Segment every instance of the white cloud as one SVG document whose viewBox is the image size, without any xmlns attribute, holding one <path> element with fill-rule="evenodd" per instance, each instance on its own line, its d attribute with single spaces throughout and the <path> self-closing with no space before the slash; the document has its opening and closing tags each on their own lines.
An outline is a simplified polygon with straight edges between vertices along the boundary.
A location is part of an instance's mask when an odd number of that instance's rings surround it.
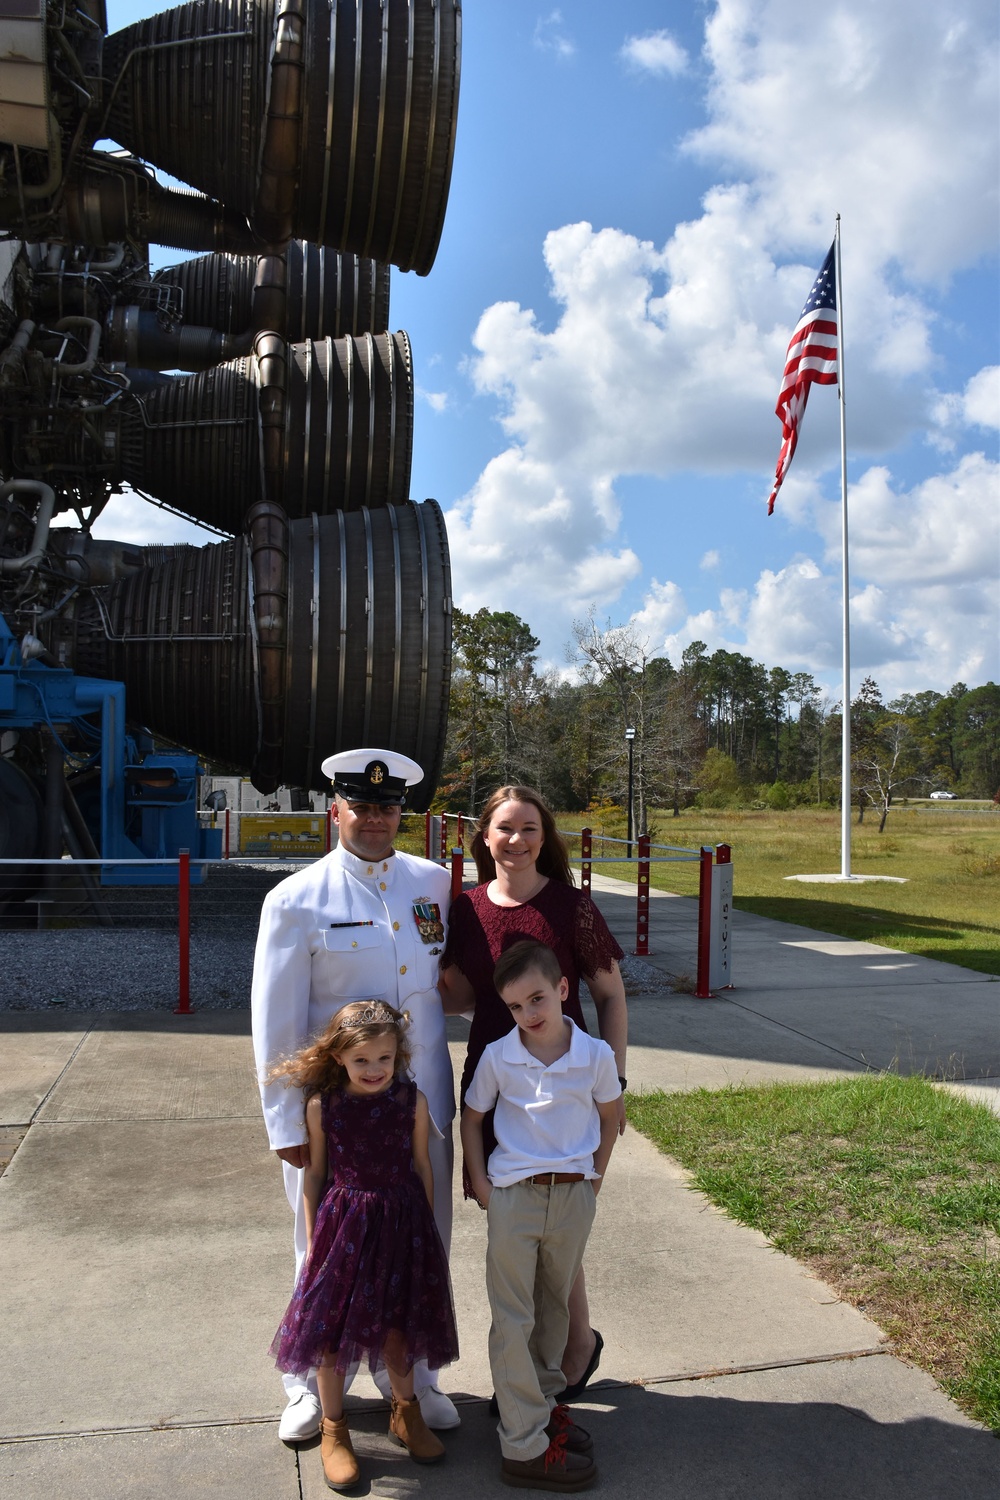
<svg viewBox="0 0 1000 1500">
<path fill-rule="evenodd" d="M 933 585 L 967 586 L 994 572 L 1000 549 L 1000 467 L 979 452 L 965 455 L 950 472 L 931 476 L 907 491 L 893 484 L 891 474 L 883 465 L 870 468 L 849 489 L 850 569 L 883 585 L 891 583 L 895 592 Z M 840 562 L 840 503 L 819 502 L 815 524 L 826 540 L 828 560 Z"/>
<path fill-rule="evenodd" d="M 739 192 L 713 194 L 712 212 L 695 225 L 682 225 L 664 252 L 617 229 L 596 230 L 584 222 L 549 232 L 543 250 L 560 316 L 552 331 L 543 331 L 533 311 L 513 302 L 496 303 L 483 313 L 476 331 L 469 370 L 478 393 L 497 398 L 499 421 L 510 445 L 499 472 L 531 472 L 533 489 L 543 471 L 546 496 L 559 495 L 564 536 L 603 546 L 621 522 L 614 486 L 618 475 L 759 470 L 763 501 L 781 432 L 772 410 L 790 327 L 773 321 L 779 303 L 785 319 L 808 290 L 814 271 L 801 267 L 794 292 L 775 290 L 790 273 L 777 271 L 765 250 L 747 243 Z M 915 398 L 908 390 L 893 393 L 879 374 L 857 369 L 857 448 L 903 436 L 912 418 Z M 820 391 L 813 398 L 798 463 L 834 458 L 838 441 L 835 397 Z M 474 537 L 487 521 L 494 488 L 488 470 L 462 503 L 463 523 Z"/>
<path fill-rule="evenodd" d="M 544 327 L 533 309 L 509 301 L 486 308 L 476 330 L 469 372 L 479 395 L 493 400 L 507 445 L 449 516 L 457 584 L 468 597 L 520 610 L 543 637 L 592 601 L 605 609 L 644 569 L 622 537 L 617 483 L 622 476 L 758 473 L 762 503 L 780 442 L 778 420 L 771 415 L 790 331 L 842 212 L 851 454 L 882 456 L 928 428 L 940 447 L 967 445 L 969 426 L 996 426 L 1000 391 L 995 367 L 977 373 L 959 396 L 935 396 L 929 386 L 936 362 L 934 292 L 948 277 L 993 251 L 997 177 L 995 28 L 992 2 L 964 0 L 961 19 L 932 0 L 876 6 L 854 0 L 820 11 L 794 0 L 717 0 L 706 27 L 708 123 L 685 142 L 688 153 L 721 169 L 696 218 L 678 225 L 662 248 L 619 229 L 568 224 L 546 235 L 544 256 L 559 317 Z M 989 662 L 995 608 L 988 601 L 996 472 L 982 454 L 969 454 L 906 492 L 876 463 L 858 480 L 852 501 L 858 661 L 914 680 L 942 682 L 962 663 Z M 801 669 L 828 672 L 839 658 L 838 509 L 822 499 L 816 475 L 838 460 L 838 404 L 833 391 L 814 392 L 792 471 L 782 490 L 773 541 L 780 549 L 797 527 L 819 530 L 826 556 L 775 560 L 748 593 L 723 589 L 715 607 L 688 615 L 677 585 L 650 580 L 634 620 L 682 648 L 692 637 Z M 658 33 L 626 43 L 632 62 L 651 68 Z M 561 15 L 553 11 L 535 40 L 560 35 Z M 720 564 L 714 549 L 701 557 L 703 570 Z M 819 88 L 824 108 L 808 107 Z"/>
<path fill-rule="evenodd" d="M 688 63 L 687 53 L 665 29 L 627 37 L 621 49 L 621 56 L 634 69 L 660 75 L 677 76 L 686 70 Z"/>
<path fill-rule="evenodd" d="M 699 565 L 701 569 L 708 571 L 716 570 L 720 564 L 720 553 L 715 549 L 710 549 L 704 553 L 700 560 Z"/>
<path fill-rule="evenodd" d="M 1000 552 L 1000 515 L 995 499 L 1000 487 L 1000 466 L 975 453 L 964 457 L 950 472 L 930 477 L 907 491 L 895 486 L 884 467 L 872 467 L 850 490 L 851 651 L 854 687 L 866 671 L 877 677 L 887 699 L 917 683 L 943 691 L 956 681 L 979 682 L 998 673 L 996 559 Z M 840 506 L 813 498 L 829 545 L 822 563 L 803 555 L 780 568 L 762 570 L 751 593 L 722 589 L 717 608 L 675 620 L 662 645 L 676 665 L 687 642 L 702 638 L 711 649 L 737 650 L 767 664 L 812 672 L 836 693 L 839 689 L 842 631 L 842 593 L 840 563 Z"/>
<path fill-rule="evenodd" d="M 593 484 L 575 473 L 573 498 L 551 464 L 536 461 L 515 447 L 492 460 L 464 501 L 446 514 L 457 601 L 462 608 L 511 608 L 530 621 L 536 633 L 555 632 L 557 640 L 568 634 L 568 622 L 594 602 L 599 606 L 611 603 L 642 568 L 633 550 L 606 545 L 615 528 L 607 522 L 608 498 L 599 479 Z"/>
<path fill-rule="evenodd" d="M 416 396 L 426 402 L 434 412 L 439 414 L 447 410 L 450 404 L 450 397 L 448 392 L 444 391 L 440 392 L 430 391 L 418 385 L 414 388 Z"/>
<path fill-rule="evenodd" d="M 963 414 L 968 423 L 986 428 L 1000 428 L 1000 366 L 994 365 L 982 369 L 968 381 L 964 393 Z"/>
<path fill-rule="evenodd" d="M 666 473 L 681 467 L 721 470 L 765 462 L 781 431 L 762 420 L 774 400 L 788 336 L 787 326 L 761 337 L 759 322 L 771 297 L 772 268 L 761 253 L 749 256 L 732 243 L 732 223 L 725 224 L 689 263 L 680 263 L 673 243 L 666 252 L 617 229 L 596 230 L 581 222 L 548 233 L 543 252 L 561 317 L 552 332 L 542 331 L 533 312 L 514 303 L 498 303 L 485 311 L 473 338 L 478 353 L 471 369 L 477 390 L 501 397 L 501 421 L 506 433 L 549 461 L 574 453 L 585 457 L 584 473 Z M 727 419 L 706 447 L 705 434 L 722 401 Z M 724 262 L 725 276 L 713 276 L 713 262 Z"/>
<path fill-rule="evenodd" d="M 795 0 L 718 0 L 706 28 L 706 54 L 712 69 L 709 124 L 692 136 L 687 148 L 705 160 L 721 161 L 753 182 L 758 212 L 777 248 L 819 245 L 828 237 L 835 210 L 844 215 L 845 285 L 854 268 L 894 261 L 913 278 L 941 278 L 994 250 L 997 215 L 998 139 L 996 128 L 997 33 L 994 0 L 963 0 L 961 23 L 955 24 L 955 8 L 932 0 L 877 5 L 851 0 L 818 9 Z M 819 91 L 823 108 L 811 107 Z"/>
<path fill-rule="evenodd" d="M 928 435 L 930 441 L 935 447 L 947 452 L 953 451 L 963 429 L 969 427 L 1000 428 L 1000 366 L 985 366 L 970 378 L 962 392 L 941 393 L 933 403 L 930 415 L 931 426 Z"/>
<path fill-rule="evenodd" d="M 642 607 L 631 616 L 630 623 L 635 626 L 640 639 L 647 641 L 653 654 L 662 654 L 662 644 L 670 632 L 670 628 L 686 615 L 686 606 L 680 586 L 670 581 L 661 584 L 654 577 L 644 598 Z"/>
<path fill-rule="evenodd" d="M 559 9 L 555 9 L 546 16 L 538 18 L 533 35 L 533 43 L 538 49 L 554 53 L 557 57 L 565 59 L 574 55 L 576 48 L 574 43 L 564 30 L 563 16 Z"/>
</svg>

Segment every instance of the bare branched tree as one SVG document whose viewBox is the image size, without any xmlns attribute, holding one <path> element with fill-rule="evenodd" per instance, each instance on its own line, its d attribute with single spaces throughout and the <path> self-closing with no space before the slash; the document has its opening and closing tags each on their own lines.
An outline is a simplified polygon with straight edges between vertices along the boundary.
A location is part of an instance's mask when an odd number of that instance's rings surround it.
<svg viewBox="0 0 1000 1500">
<path fill-rule="evenodd" d="M 606 749 L 607 763 L 620 766 L 623 783 L 627 773 L 627 755 L 626 728 L 634 728 L 633 757 L 634 828 L 637 835 L 648 832 L 649 778 L 649 760 L 657 712 L 663 697 L 659 679 L 663 674 L 654 670 L 648 641 L 633 625 L 599 628 L 593 607 L 585 619 L 573 622 L 574 659 L 613 705 L 618 724 L 617 734 L 609 734 Z"/>
</svg>

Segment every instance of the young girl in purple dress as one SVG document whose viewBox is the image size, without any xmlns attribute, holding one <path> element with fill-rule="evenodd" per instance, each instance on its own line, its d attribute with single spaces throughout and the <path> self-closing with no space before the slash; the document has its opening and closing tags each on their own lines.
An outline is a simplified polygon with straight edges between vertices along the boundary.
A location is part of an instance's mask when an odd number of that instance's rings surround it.
<svg viewBox="0 0 1000 1500">
<path fill-rule="evenodd" d="M 305 1093 L 309 1158 L 304 1181 L 308 1252 L 291 1301 L 270 1349 L 280 1370 L 303 1374 L 317 1367 L 324 1475 L 330 1488 L 347 1489 L 361 1477 L 343 1410 L 345 1375 L 351 1366 L 365 1359 L 373 1372 L 380 1359 L 388 1371 L 393 1394 L 389 1436 L 407 1448 L 416 1462 L 433 1463 L 444 1457 L 444 1447 L 423 1421 L 413 1387 L 413 1362 L 423 1358 L 436 1370 L 457 1358 L 458 1344 L 445 1254 L 432 1216 L 433 1186 L 428 1150 L 429 1113 L 426 1100 L 409 1078 L 405 1017 L 382 1001 L 361 1001 L 339 1009 L 319 1039 L 271 1072 Z"/>
</svg>

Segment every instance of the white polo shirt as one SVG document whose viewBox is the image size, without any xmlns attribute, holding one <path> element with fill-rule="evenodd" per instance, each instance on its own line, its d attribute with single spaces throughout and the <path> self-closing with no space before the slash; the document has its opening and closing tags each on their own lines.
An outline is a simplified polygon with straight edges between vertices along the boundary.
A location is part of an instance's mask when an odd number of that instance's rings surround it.
<svg viewBox="0 0 1000 1500">
<path fill-rule="evenodd" d="M 569 1051 L 547 1066 L 525 1049 L 518 1028 L 486 1047 L 466 1096 L 466 1103 L 481 1114 L 496 1106 L 494 1129 L 498 1144 L 486 1165 L 493 1186 L 506 1187 L 542 1172 L 579 1173 L 594 1180 L 593 1156 L 600 1142 L 600 1119 L 596 1105 L 615 1101 L 621 1093 L 614 1053 L 606 1042 L 592 1037 L 566 1018 L 572 1033 Z"/>
</svg>

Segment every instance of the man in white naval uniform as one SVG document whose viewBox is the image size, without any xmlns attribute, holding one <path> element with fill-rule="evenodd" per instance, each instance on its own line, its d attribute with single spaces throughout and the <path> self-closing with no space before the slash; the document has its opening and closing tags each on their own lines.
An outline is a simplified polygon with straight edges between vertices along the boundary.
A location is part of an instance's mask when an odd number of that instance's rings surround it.
<svg viewBox="0 0 1000 1500">
<path fill-rule="evenodd" d="M 431 1118 L 430 1156 L 434 1180 L 434 1215 L 446 1252 L 451 1248 L 454 1083 L 437 980 L 450 895 L 450 876 L 440 865 L 392 849 L 407 788 L 422 780 L 422 768 L 409 758 L 384 750 L 366 748 L 329 757 L 321 765 L 334 784 L 338 845 L 331 853 L 281 882 L 264 899 L 256 950 L 251 1002 L 254 1049 L 270 1146 L 282 1160 L 286 1194 L 295 1215 L 296 1276 L 304 1260 L 306 1244 L 302 1186 L 308 1155 L 301 1090 L 263 1082 L 270 1065 L 305 1045 L 345 1003 L 376 997 L 409 1014 L 413 1077 L 427 1099 Z M 313 1378 L 283 1375 L 288 1403 L 278 1431 L 283 1442 L 305 1441 L 319 1431 L 321 1410 Z M 436 1374 L 419 1361 L 415 1368 L 415 1390 L 426 1424 L 439 1429 L 460 1424 L 455 1404 L 438 1388 Z"/>
</svg>

